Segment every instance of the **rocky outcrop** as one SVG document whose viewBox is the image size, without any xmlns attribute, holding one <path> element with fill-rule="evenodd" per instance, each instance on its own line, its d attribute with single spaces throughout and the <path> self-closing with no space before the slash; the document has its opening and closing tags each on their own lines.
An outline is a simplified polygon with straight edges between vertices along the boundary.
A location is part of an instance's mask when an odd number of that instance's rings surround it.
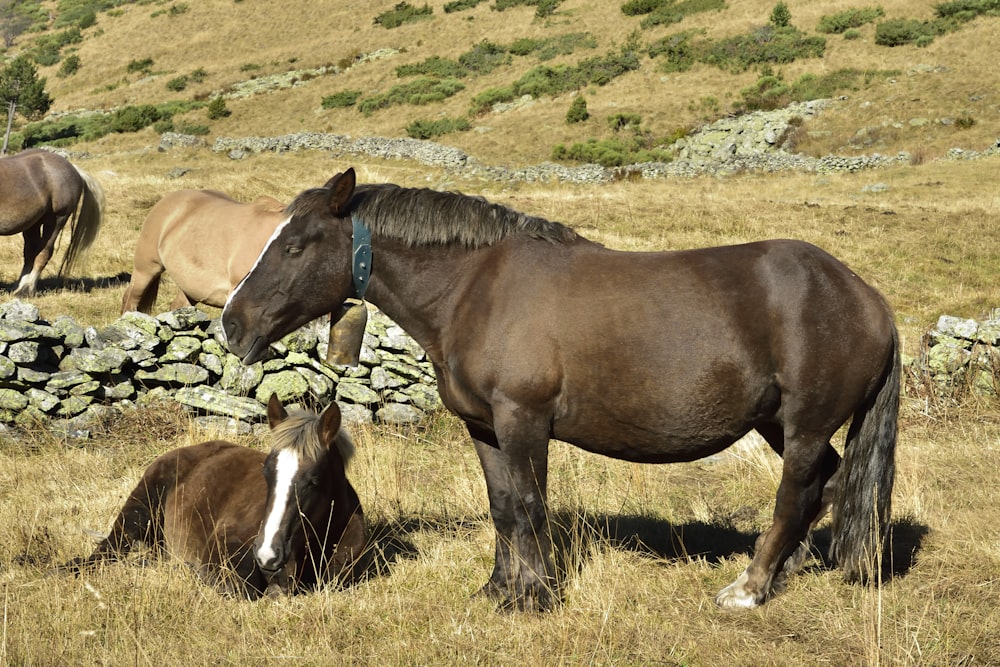
<svg viewBox="0 0 1000 667">
<path fill-rule="evenodd" d="M 265 404 L 273 392 L 285 402 L 324 405 L 337 399 L 348 422 L 415 422 L 440 406 L 432 367 L 420 346 L 377 310 L 369 317 L 358 367 L 326 366 L 327 323 L 317 321 L 289 335 L 273 346 L 273 356 L 247 367 L 226 350 L 220 322 L 192 307 L 155 316 L 129 312 L 105 328 L 84 327 L 65 315 L 50 322 L 41 319 L 37 307 L 15 299 L 0 306 L 0 423 L 57 422 L 74 432 L 86 431 L 86 421 L 99 417 L 108 409 L 121 409 L 162 400 L 176 401 L 201 417 L 247 423 L 261 422 L 266 416 Z"/>
</svg>

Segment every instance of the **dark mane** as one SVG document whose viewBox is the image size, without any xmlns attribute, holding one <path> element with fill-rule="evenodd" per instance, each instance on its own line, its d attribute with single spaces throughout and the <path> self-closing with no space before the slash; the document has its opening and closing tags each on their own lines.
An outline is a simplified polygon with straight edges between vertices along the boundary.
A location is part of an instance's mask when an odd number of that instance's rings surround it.
<svg viewBox="0 0 1000 667">
<path fill-rule="evenodd" d="M 574 231 L 562 224 L 527 215 L 480 197 L 428 189 L 404 188 L 390 184 L 367 184 L 357 186 L 352 202 L 353 213 L 377 235 L 392 237 L 414 246 L 453 243 L 474 247 L 490 245 L 508 236 L 520 234 L 555 243 L 567 243 L 579 238 Z M 302 192 L 285 210 L 290 215 L 306 215 L 326 205 L 327 190 L 319 188 Z"/>
</svg>

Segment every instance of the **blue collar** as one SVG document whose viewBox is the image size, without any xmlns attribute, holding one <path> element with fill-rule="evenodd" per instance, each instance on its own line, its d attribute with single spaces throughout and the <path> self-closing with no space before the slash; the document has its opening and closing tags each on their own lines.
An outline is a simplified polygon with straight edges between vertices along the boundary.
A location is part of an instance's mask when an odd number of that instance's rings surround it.
<svg viewBox="0 0 1000 667">
<path fill-rule="evenodd" d="M 371 232 L 358 217 L 352 216 L 353 232 L 353 255 L 352 274 L 356 298 L 363 299 L 368 285 L 371 272 L 372 253 L 371 246 Z"/>
</svg>

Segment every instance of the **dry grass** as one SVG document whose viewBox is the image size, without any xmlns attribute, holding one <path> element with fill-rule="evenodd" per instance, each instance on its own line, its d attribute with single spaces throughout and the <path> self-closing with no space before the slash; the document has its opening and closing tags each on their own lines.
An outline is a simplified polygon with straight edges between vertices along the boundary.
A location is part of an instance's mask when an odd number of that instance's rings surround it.
<svg viewBox="0 0 1000 667">
<path fill-rule="evenodd" d="M 503 615 L 472 595 L 491 572 L 493 540 L 480 465 L 456 420 L 444 414 L 420 429 L 363 428 L 351 474 L 372 523 L 379 573 L 353 589 L 248 603 L 223 598 L 201 585 L 186 567 L 170 563 L 108 565 L 85 577 L 45 576 L 48 568 L 93 548 L 83 529 L 105 530 L 146 465 L 163 450 L 215 436 L 196 429 L 178 409 L 143 410 L 108 423 L 89 442 L 65 441 L 43 431 L 0 434 L 0 583 L 3 600 L 0 664 L 405 664 L 972 665 L 1000 663 L 1000 557 L 995 472 L 1000 466 L 1000 406 L 994 401 L 953 405 L 909 393 L 903 398 L 890 577 L 880 588 L 848 586 L 816 560 L 790 582 L 788 591 L 758 610 L 734 615 L 716 610 L 712 596 L 746 566 L 755 535 L 768 524 L 781 462 L 752 440 L 711 461 L 645 467 L 598 457 L 556 442 L 551 454 L 551 499 L 567 575 L 565 605 L 551 614 Z M 883 153 L 905 148 L 923 156 L 911 166 L 856 175 L 783 175 L 618 183 L 597 187 L 462 182 L 439 171 L 401 162 L 357 161 L 360 180 L 462 189 L 567 223 L 611 247 L 637 250 L 715 245 L 771 237 L 807 238 L 832 252 L 884 292 L 895 308 L 907 355 L 940 314 L 974 317 L 1000 304 L 1000 199 L 994 186 L 998 159 L 951 164 L 932 160 L 951 145 L 978 149 L 992 141 L 993 124 L 982 122 L 962 134 L 939 125 L 885 135 Z M 67 81 L 48 73 L 51 92 L 62 110 L 166 100 L 165 80 L 203 66 L 210 72 L 198 95 L 246 78 L 240 66 L 258 62 L 262 73 L 323 64 L 386 46 L 407 48 L 400 56 L 290 91 L 230 104 L 234 116 L 211 127 L 214 134 L 279 134 L 305 129 L 365 134 L 399 135 L 402 114 L 319 110 L 319 98 L 343 87 L 382 91 L 393 82 L 392 67 L 436 54 L 455 56 L 486 35 L 498 41 L 559 31 L 592 30 L 605 50 L 625 39 L 635 24 L 622 19 L 615 3 L 567 0 L 557 18 L 541 24 L 524 11 L 496 14 L 484 3 L 466 19 L 445 22 L 435 0 L 435 20 L 391 32 L 370 26 L 370 19 L 396 0 L 363 3 L 238 3 L 203 0 L 175 19 L 149 17 L 158 6 L 129 5 L 121 17 L 106 17 L 79 49 L 84 69 Z M 94 141 L 78 164 L 98 177 L 109 196 L 108 219 L 93 254 L 65 284 L 47 272 L 36 303 L 47 318 L 66 313 L 96 327 L 116 319 L 135 241 L 148 208 L 166 193 L 183 187 L 211 187 L 248 200 L 265 193 L 286 200 L 350 164 L 321 155 L 264 155 L 236 163 L 203 149 L 156 152 L 157 136 L 149 132 Z M 984 54 L 997 39 L 997 19 L 981 19 L 966 30 L 937 40 L 930 48 L 874 49 L 869 27 L 860 41 L 829 44 L 837 58 L 816 68 L 851 66 L 907 71 L 917 63 L 946 65 L 948 74 L 904 75 L 848 101 L 810 123 L 809 151 L 844 147 L 859 127 L 881 126 L 882 120 L 958 114 L 993 73 Z M 587 94 L 591 112 L 638 111 L 662 132 L 700 120 L 696 101 L 714 95 L 725 107 L 753 77 L 703 69 L 665 79 L 647 69 Z M 562 120 L 568 100 L 552 100 L 480 122 L 491 131 L 456 136 L 454 142 L 489 163 L 536 162 L 569 133 Z M 714 35 L 733 34 L 764 22 L 773 2 L 752 0 L 695 21 Z M 847 2 L 790 3 L 794 22 L 810 28 L 824 14 L 855 6 Z M 20 262 L 20 238 L 0 238 L 0 287 L 11 288 Z M 159 78 L 116 86 L 130 58 L 154 57 Z M 882 2 L 888 16 L 929 17 L 932 3 Z M 166 22 L 185 33 L 184 48 L 156 39 Z M 466 109 L 471 93 L 432 111 L 458 115 Z M 983 113 L 997 114 L 995 89 L 981 102 Z M 510 82 L 510 70 L 483 80 L 484 87 Z M 161 308 L 174 297 L 169 283 L 161 291 Z M 863 190 L 876 181 L 889 187 L 877 195 Z M 265 447 L 263 438 L 244 436 L 245 445 Z M 167 177 L 176 167 L 190 170 L 180 178 Z M 785 72 L 815 71 L 810 62 Z"/>
<path fill-rule="evenodd" d="M 896 575 L 879 589 L 845 585 L 817 560 L 790 583 L 789 590 L 759 610 L 740 615 L 719 612 L 711 598 L 746 565 L 754 536 L 768 524 L 781 463 L 761 445 L 749 441 L 717 460 L 667 466 L 642 466 L 596 457 L 556 442 L 551 457 L 552 508 L 563 539 L 560 552 L 567 571 L 566 604 L 550 615 L 499 615 L 488 602 L 469 597 L 489 576 L 493 535 L 479 465 L 456 420 L 446 414 L 420 430 L 367 429 L 358 433 L 359 453 L 351 473 L 373 525 L 381 574 L 349 591 L 326 590 L 290 599 L 245 603 L 219 597 L 178 564 L 110 565 L 84 578 L 45 577 L 46 569 L 92 548 L 84 529 L 105 530 L 142 470 L 159 452 L 211 436 L 193 428 L 180 411 L 140 412 L 109 425 L 89 442 L 64 442 L 43 432 L 3 436 L 0 444 L 0 524 L 8 538 L 0 548 L 4 609 L 0 664 L 225 663 L 240 664 L 360 662 L 384 664 L 769 664 L 987 664 L 1000 660 L 1000 616 L 995 607 L 1000 557 L 992 529 L 996 516 L 993 472 L 1000 464 L 1000 406 L 928 404 L 911 394 L 903 403 L 892 554 Z M 895 306 L 907 352 L 913 355 L 920 335 L 943 313 L 973 316 L 1000 302 L 996 222 L 1000 200 L 977 185 L 997 167 L 995 162 L 934 164 L 852 176 L 783 175 L 612 184 L 603 187 L 452 184 L 566 223 L 611 246 L 641 250 L 715 244 L 778 236 L 805 237 L 831 250 L 885 292 Z M 264 192 L 286 199 L 347 165 L 317 155 L 261 156 L 237 164 L 204 151 L 95 156 L 81 163 L 103 181 L 113 203 L 107 227 L 82 276 L 112 276 L 129 270 L 129 253 L 148 205 L 180 185 L 224 189 L 246 200 Z M 70 312 L 86 325 L 116 318 L 123 285 L 97 285 L 85 293 L 64 290 L 51 277 L 37 302 L 47 316 Z M 403 163 L 357 163 L 361 180 L 441 185 L 445 175 Z M 2 242 L 0 261 L 10 268 L 21 247 L 14 238 Z M 887 192 L 866 195 L 861 188 L 875 180 L 889 184 Z M 178 165 L 193 169 L 178 181 L 165 176 Z M 244 437 L 250 446 L 267 446 L 259 437 Z"/>
</svg>

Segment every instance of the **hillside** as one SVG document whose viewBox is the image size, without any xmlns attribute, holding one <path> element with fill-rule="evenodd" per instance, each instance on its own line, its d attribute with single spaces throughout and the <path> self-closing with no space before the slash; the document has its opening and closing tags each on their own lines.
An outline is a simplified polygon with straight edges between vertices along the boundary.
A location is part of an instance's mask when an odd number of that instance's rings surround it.
<svg viewBox="0 0 1000 667">
<path fill-rule="evenodd" d="M 698 48 L 732 39 L 764 40 L 774 1 L 672 3 L 678 8 L 723 5 L 722 9 L 691 12 L 675 23 L 644 27 L 650 14 L 625 15 L 622 1 L 563 0 L 544 18 L 540 7 L 485 1 L 460 11 L 444 11 L 458 3 L 439 1 L 410 5 L 430 13 L 391 29 L 375 22 L 406 3 L 385 0 L 334 3 L 203 0 L 197 3 L 142 2 L 98 12 L 94 24 L 79 31 L 81 39 L 60 49 L 60 62 L 38 68 L 54 101 L 52 113 L 187 101 L 205 102 L 248 81 L 293 71 L 294 86 L 226 100 L 230 116 L 210 121 L 203 106 L 172 118 L 176 128 L 198 128 L 210 140 L 218 136 L 276 135 L 307 130 L 361 136 L 405 136 L 412 122 L 467 121 L 470 129 L 434 137 L 491 164 L 531 164 L 551 159 L 554 147 L 596 140 L 638 141 L 650 149 L 669 145 L 675 138 L 746 105 L 745 89 L 797 84 L 805 74 L 820 78 L 847 71 L 841 85 L 822 89 L 844 98 L 796 132 L 793 148 L 813 155 L 910 152 L 919 160 L 932 159 L 955 147 L 979 151 L 995 142 L 1000 102 L 990 59 L 981 57 L 1000 48 L 1000 17 L 984 15 L 956 23 L 917 44 L 887 47 L 876 43 L 877 24 L 895 19 L 934 26 L 936 2 L 891 1 L 879 3 L 883 15 L 847 33 L 818 33 L 820 21 L 863 5 L 841 1 L 787 2 L 791 25 L 802 39 L 820 43 L 822 54 L 782 64 L 718 65 L 696 62 L 685 70 L 669 65 L 663 50 L 678 43 Z M 449 79 L 444 92 L 407 92 L 406 97 L 451 95 L 437 101 L 377 108 L 396 86 L 439 83 Z M 55 26 L 66 2 L 49 2 L 52 20 L 46 32 L 22 34 L 4 55 L 10 58 L 67 29 Z M 111 135 L 87 142 L 87 150 L 106 152 L 152 142 L 149 131 Z M 605 70 L 577 85 L 545 87 L 600 60 Z M 482 104 L 513 88 L 540 91 L 500 108 Z M 590 118 L 571 125 L 565 119 L 575 96 L 585 98 Z M 336 107 L 333 101 L 347 94 L 358 95 L 353 106 Z M 457 74 L 437 66 L 463 62 L 473 67 Z M 80 67 L 69 75 L 62 68 L 67 57 L 77 57 Z M 635 59 L 624 64 L 617 57 L 627 53 Z"/>
</svg>

